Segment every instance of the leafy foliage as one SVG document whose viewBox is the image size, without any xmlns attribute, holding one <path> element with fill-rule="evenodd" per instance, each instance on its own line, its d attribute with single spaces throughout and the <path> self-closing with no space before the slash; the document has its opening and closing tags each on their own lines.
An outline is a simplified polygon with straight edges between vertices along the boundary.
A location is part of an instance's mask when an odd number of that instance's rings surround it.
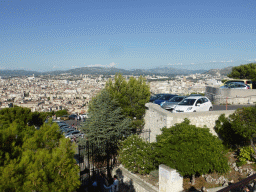
<svg viewBox="0 0 256 192">
<path fill-rule="evenodd" d="M 130 119 L 126 118 L 122 113 L 122 109 L 119 107 L 118 102 L 112 99 L 108 91 L 107 92 L 104 88 L 90 103 L 88 112 L 90 117 L 86 120 L 81 129 L 85 134 L 86 138 L 80 140 L 80 145 L 85 145 L 85 142 L 89 141 L 93 146 L 93 155 L 98 156 L 98 160 L 102 161 L 107 160 L 113 155 L 116 155 L 118 147 L 119 140 L 120 140 L 124 137 L 128 136 L 130 133 Z"/>
<path fill-rule="evenodd" d="M 245 147 L 241 147 L 238 155 L 238 165 L 243 165 L 247 163 L 247 161 L 255 161 L 255 159 L 253 157 L 254 151 L 252 147 L 250 146 L 243 146 Z"/>
<path fill-rule="evenodd" d="M 65 108 L 64 110 L 60 110 L 55 112 L 56 117 L 60 117 L 64 115 L 68 115 L 68 112 Z"/>
<path fill-rule="evenodd" d="M 256 155 L 256 150 L 255 146 L 254 141 L 253 141 L 256 135 L 256 117 L 255 119 L 256 113 L 256 106 L 252 106 L 254 107 L 246 107 L 239 109 L 237 109 L 234 113 L 229 116 L 229 120 L 231 125 L 231 128 L 235 134 L 239 135 L 245 141 L 244 145 L 251 145 L 254 151 L 254 155 Z M 256 156 L 254 157 L 255 159 L 256 157 Z"/>
<path fill-rule="evenodd" d="M 226 147 L 235 149 L 237 147 L 235 146 L 243 145 L 246 141 L 246 139 L 239 134 L 233 129 L 232 124 L 232 120 L 229 118 L 225 117 L 225 114 L 221 114 L 218 119 L 215 123 L 215 130 L 219 135 L 219 136 L 223 141 L 223 142 Z"/>
<path fill-rule="evenodd" d="M 131 171 L 135 173 L 145 174 L 149 174 L 150 172 L 156 168 L 156 166 L 154 162 L 154 157 L 153 147 L 151 143 L 146 142 L 141 138 L 137 135 L 131 135 L 125 140 L 120 144 L 119 158 L 120 162 L 124 165 L 124 167 Z"/>
<path fill-rule="evenodd" d="M 241 165 L 246 162 L 245 159 L 249 160 L 249 156 L 253 157 L 255 161 L 256 157 L 256 150 L 255 146 L 254 141 L 256 134 L 256 118 L 255 120 L 256 112 L 256 106 L 251 106 L 253 107 L 246 107 L 238 109 L 232 114 L 227 118 L 222 114 L 216 122 L 216 131 L 221 137 L 226 145 L 230 147 L 235 148 L 239 151 L 239 146 L 243 146 L 245 148 L 241 148 L 240 154 L 239 164 Z M 250 155 L 247 154 L 250 154 L 249 150 L 253 149 L 254 153 Z M 248 148 L 249 144 L 251 148 Z"/>
<path fill-rule="evenodd" d="M 162 128 L 162 134 L 157 136 L 157 141 L 155 145 L 155 149 L 157 154 L 156 158 L 157 158 L 159 164 L 163 163 L 169 166 L 178 170 L 181 175 L 192 176 L 198 174 L 200 175 L 214 171 L 222 173 L 226 172 L 229 168 L 227 159 L 225 156 L 224 147 L 221 141 L 217 137 L 212 135 L 209 131 L 209 129 L 203 128 L 199 128 L 193 125 L 190 125 L 188 119 L 185 119 L 184 122 L 175 125 L 170 128 Z"/>
<path fill-rule="evenodd" d="M 123 110 L 124 115 L 128 117 L 132 120 L 132 127 L 135 129 L 142 129 L 142 127 L 144 123 L 143 117 L 145 113 L 145 105 L 148 101 L 149 103 L 150 93 L 150 88 L 148 84 L 146 84 L 146 80 L 141 76 L 137 79 L 133 77 L 130 77 L 129 81 L 126 81 L 124 77 L 120 74 L 116 74 L 115 76 L 114 83 L 110 80 L 106 83 L 106 90 L 111 94 L 112 98 L 116 99 Z"/>
<path fill-rule="evenodd" d="M 246 107 L 238 109 L 231 115 L 229 117 L 230 121 L 232 125 L 232 129 L 238 134 L 245 138 L 245 139 L 249 140 L 254 138 L 256 133 L 256 117 L 255 119 L 256 113 L 256 106 L 252 106 L 254 107 Z"/>
<path fill-rule="evenodd" d="M 28 109 L 20 108 L 14 108 L 12 109 L 5 109 L 1 110 L 1 116 L 0 121 L 1 125 L 0 134 L 0 191 L 73 191 L 78 188 L 80 184 L 79 177 L 79 169 L 74 158 L 75 149 L 69 140 L 64 138 L 64 137 L 60 132 L 57 124 L 50 122 L 47 124 L 43 124 L 39 130 L 36 130 L 34 126 L 29 126 L 30 122 L 34 115 L 42 121 L 40 113 L 31 113 Z"/>
<path fill-rule="evenodd" d="M 253 79 L 255 82 L 256 78 L 256 63 L 248 63 L 250 64 L 242 65 L 235 67 L 232 68 L 232 72 L 230 74 L 226 75 L 231 78 L 240 79 Z"/>
<path fill-rule="evenodd" d="M 42 112 L 43 113 L 35 112 L 31 112 L 31 110 L 27 108 L 17 107 L 17 106 L 13 108 L 5 108 L 1 110 L 0 111 L 0 129 L 4 129 L 8 127 L 9 125 L 15 121 L 16 122 L 20 125 L 23 126 L 29 125 L 32 126 L 32 125 L 39 126 L 43 125 L 43 123 L 46 119 L 49 114 L 50 113 Z"/>
</svg>

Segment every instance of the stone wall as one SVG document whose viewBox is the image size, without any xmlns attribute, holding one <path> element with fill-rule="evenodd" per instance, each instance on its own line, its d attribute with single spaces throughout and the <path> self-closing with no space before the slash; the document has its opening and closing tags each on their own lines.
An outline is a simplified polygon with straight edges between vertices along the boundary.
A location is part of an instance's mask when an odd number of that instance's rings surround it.
<svg viewBox="0 0 256 192">
<path fill-rule="evenodd" d="M 256 89 L 222 89 L 214 87 L 208 86 L 206 86 L 205 93 L 206 96 L 215 104 L 226 104 L 226 102 L 229 104 L 253 104 L 255 101 L 256 103 Z"/>
<path fill-rule="evenodd" d="M 183 191 L 183 178 L 177 171 L 177 170 L 171 168 L 165 165 L 161 164 L 160 166 L 159 164 L 159 192 L 178 192 Z"/>
<path fill-rule="evenodd" d="M 120 185 L 121 184 L 123 183 L 129 187 L 130 191 L 141 192 L 158 192 L 158 188 L 148 183 L 126 169 L 121 165 L 120 166 L 114 169 L 113 168 L 112 175 L 117 175 L 120 181 Z"/>
<path fill-rule="evenodd" d="M 233 111 L 235 110 L 213 111 L 204 112 L 184 113 L 172 113 L 160 107 L 159 105 L 151 103 L 147 103 L 146 106 L 147 109 L 145 115 L 145 119 L 144 117 L 145 123 L 144 130 L 150 130 L 150 142 L 152 142 L 156 141 L 156 135 L 162 134 L 161 133 L 161 128 L 165 127 L 169 128 L 177 123 L 179 123 L 183 122 L 185 118 L 189 119 L 191 123 L 192 124 L 197 126 L 198 127 L 203 127 L 205 126 L 210 129 L 210 131 L 213 135 L 217 135 L 215 131 L 214 130 L 215 122 L 221 114 L 225 114 L 227 116 L 226 117 L 235 112 Z M 143 137 L 147 140 L 148 138 L 149 137 L 145 138 L 145 134 L 142 134 L 142 138 Z"/>
</svg>

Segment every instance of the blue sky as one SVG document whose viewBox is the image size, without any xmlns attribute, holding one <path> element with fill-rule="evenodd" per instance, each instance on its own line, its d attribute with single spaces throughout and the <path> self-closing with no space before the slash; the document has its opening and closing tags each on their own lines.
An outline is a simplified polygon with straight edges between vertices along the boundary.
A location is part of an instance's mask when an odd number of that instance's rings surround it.
<svg viewBox="0 0 256 192">
<path fill-rule="evenodd" d="M 256 61 L 256 0 L 250 0 L 140 0 L 10 0 L 0 0 L 0 69 L 20 69 L 41 71 L 64 70 L 75 68 L 93 66 L 115 67 L 125 69 L 147 69 L 164 66 L 171 66 L 175 68 L 202 69 L 220 68 L 238 65 Z"/>
</svg>

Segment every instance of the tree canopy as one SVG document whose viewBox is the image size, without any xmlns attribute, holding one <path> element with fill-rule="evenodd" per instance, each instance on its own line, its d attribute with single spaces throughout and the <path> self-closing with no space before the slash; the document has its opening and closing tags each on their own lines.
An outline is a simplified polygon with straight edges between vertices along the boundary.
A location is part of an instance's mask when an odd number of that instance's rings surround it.
<svg viewBox="0 0 256 192">
<path fill-rule="evenodd" d="M 240 144 L 246 145 L 246 143 L 250 145 L 253 149 L 256 155 L 255 143 L 254 145 L 253 139 L 256 137 L 256 106 L 252 106 L 250 107 L 246 107 L 238 109 L 232 114 L 227 118 L 221 117 L 218 120 L 216 124 L 216 130 L 227 144 L 233 145 Z M 236 135 L 235 140 L 229 139 L 232 135 Z M 244 143 L 239 142 L 244 140 Z"/>
<path fill-rule="evenodd" d="M 157 167 L 155 161 L 155 152 L 153 149 L 152 143 L 149 143 L 145 141 L 140 137 L 137 135 L 131 135 L 120 144 L 119 151 L 119 160 L 125 168 L 126 168 L 134 173 L 147 174 L 149 173 Z"/>
<path fill-rule="evenodd" d="M 196 174 L 200 174 L 199 175 L 215 171 L 223 173 L 229 169 L 228 162 L 227 158 L 225 156 L 224 147 L 221 140 L 211 134 L 207 128 L 200 128 L 190 124 L 189 120 L 185 119 L 182 123 L 176 125 L 169 128 L 162 128 L 162 134 L 157 136 L 157 141 L 155 145 L 155 149 L 157 154 L 156 157 L 159 164 L 163 163 L 164 164 L 173 168 L 177 169 L 181 175 L 186 176 L 192 176 L 192 183 L 194 183 L 194 178 Z"/>
<path fill-rule="evenodd" d="M 88 111 L 90 118 L 87 119 L 81 128 L 81 130 L 85 133 L 86 137 L 80 140 L 80 145 L 85 145 L 85 142 L 89 141 L 93 146 L 93 152 L 95 156 L 98 156 L 98 160 L 100 159 L 107 162 L 112 155 L 116 155 L 118 147 L 119 141 L 130 134 L 130 119 L 125 117 L 122 113 L 122 109 L 119 106 L 117 101 L 110 96 L 109 92 L 104 89 L 94 98 L 93 98 L 89 105 L 89 109 Z"/>
<path fill-rule="evenodd" d="M 251 63 L 247 64 L 234 67 L 232 69 L 231 73 L 227 75 L 228 77 L 236 79 L 251 79 L 255 81 L 256 81 L 256 63 Z"/>
<path fill-rule="evenodd" d="M 111 94 L 112 98 L 116 99 L 118 102 L 123 111 L 124 115 L 128 117 L 132 120 L 132 127 L 135 129 L 142 129 L 144 122 L 143 118 L 145 113 L 145 105 L 148 101 L 149 103 L 150 93 L 150 88 L 145 79 L 141 76 L 137 79 L 131 76 L 127 82 L 123 76 L 120 73 L 115 75 L 114 84 L 110 79 L 106 84 L 106 90 Z"/>
<path fill-rule="evenodd" d="M 12 109 L 5 109 L 1 110 L 0 121 L 1 126 L 0 129 L 0 191 L 74 191 L 80 186 L 79 175 L 79 169 L 74 158 L 75 150 L 75 146 L 61 134 L 58 125 L 55 123 L 50 122 L 41 126 L 38 131 L 34 126 L 29 126 L 30 117 L 35 113 L 31 113 L 28 109 L 18 108 L 14 108 Z"/>
</svg>

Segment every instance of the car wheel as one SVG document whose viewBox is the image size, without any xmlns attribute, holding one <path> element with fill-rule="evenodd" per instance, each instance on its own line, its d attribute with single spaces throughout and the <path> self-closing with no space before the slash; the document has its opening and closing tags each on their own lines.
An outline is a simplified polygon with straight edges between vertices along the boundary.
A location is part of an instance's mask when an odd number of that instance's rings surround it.
<svg viewBox="0 0 256 192">
<path fill-rule="evenodd" d="M 210 106 L 209 111 L 213 111 L 213 108 L 211 107 Z"/>
</svg>

